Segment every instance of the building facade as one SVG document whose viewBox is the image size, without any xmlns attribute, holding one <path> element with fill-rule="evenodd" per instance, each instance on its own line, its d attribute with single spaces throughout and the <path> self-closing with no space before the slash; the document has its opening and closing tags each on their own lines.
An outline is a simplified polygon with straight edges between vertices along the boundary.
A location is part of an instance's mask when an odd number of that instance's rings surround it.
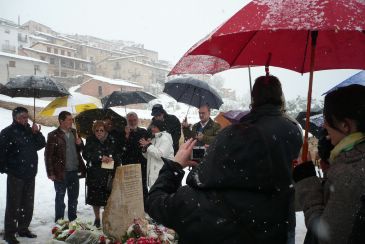
<svg viewBox="0 0 365 244">
<path fill-rule="evenodd" d="M 88 74 L 85 74 L 84 78 L 85 82 L 80 85 L 79 92 L 83 94 L 101 98 L 105 96 L 109 95 L 114 91 L 139 91 L 143 90 L 143 87 L 124 80 L 116 80 L 101 76 Z"/>
<path fill-rule="evenodd" d="M 3 52 L 15 54 L 19 53 L 18 52 L 17 48 L 18 46 L 18 25 L 15 23 L 11 21 L 0 18 L 0 51 Z"/>
<path fill-rule="evenodd" d="M 23 48 L 23 50 L 28 56 L 39 59 L 45 61 L 49 63 L 48 71 L 51 76 L 62 77 L 69 77 L 81 75 L 90 72 L 91 68 L 91 62 L 87 60 L 76 58 L 76 49 L 68 47 L 50 43 L 44 42 L 38 42 L 29 48 Z"/>
<path fill-rule="evenodd" d="M 48 63 L 44 61 L 37 59 L 32 58 L 19 55 L 2 52 L 0 52 L 0 83 L 5 84 L 10 78 L 14 78 L 19 75 L 48 75 Z"/>
</svg>

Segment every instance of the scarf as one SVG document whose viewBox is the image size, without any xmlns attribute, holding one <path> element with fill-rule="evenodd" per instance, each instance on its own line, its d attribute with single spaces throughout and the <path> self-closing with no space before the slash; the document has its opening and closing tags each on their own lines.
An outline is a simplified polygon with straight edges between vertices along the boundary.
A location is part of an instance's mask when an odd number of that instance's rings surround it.
<svg viewBox="0 0 365 244">
<path fill-rule="evenodd" d="M 334 162 L 333 161 L 341 152 L 348 151 L 352 149 L 358 144 L 364 141 L 365 139 L 365 133 L 359 132 L 355 132 L 345 137 L 335 146 L 331 152 L 330 157 L 330 162 Z"/>
</svg>

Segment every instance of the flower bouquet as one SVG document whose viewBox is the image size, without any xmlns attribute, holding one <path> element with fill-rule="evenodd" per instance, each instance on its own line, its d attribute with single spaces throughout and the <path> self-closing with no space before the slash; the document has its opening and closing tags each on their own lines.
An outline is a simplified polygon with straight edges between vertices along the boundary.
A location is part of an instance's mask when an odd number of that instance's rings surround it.
<svg viewBox="0 0 365 244">
<path fill-rule="evenodd" d="M 123 238 L 122 243 L 131 244 L 174 244 L 178 243 L 177 240 L 177 236 L 174 230 L 169 229 L 161 225 L 158 225 L 152 221 L 153 220 L 148 217 L 144 219 L 139 218 L 134 220 L 134 224 L 130 225 L 126 233 Z"/>
</svg>

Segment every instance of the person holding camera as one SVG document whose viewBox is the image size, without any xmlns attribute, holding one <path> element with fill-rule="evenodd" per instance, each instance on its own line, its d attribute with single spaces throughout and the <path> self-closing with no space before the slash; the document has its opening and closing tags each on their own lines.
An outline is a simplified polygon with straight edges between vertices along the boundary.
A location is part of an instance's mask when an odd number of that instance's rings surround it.
<svg viewBox="0 0 365 244">
<path fill-rule="evenodd" d="M 175 230 L 179 237 L 179 243 L 286 243 L 288 238 L 290 206 L 294 192 L 291 171 L 291 161 L 298 156 L 302 143 L 302 133 L 297 123 L 286 115 L 284 111 L 284 99 L 280 82 L 276 77 L 267 75 L 257 78 L 252 92 L 253 103 L 249 118 L 222 129 L 210 145 L 204 158 L 189 174 L 185 186 L 180 186 L 185 173 L 183 168 L 197 164 L 189 159 L 197 140 L 191 139 L 181 145 L 173 160 L 163 159 L 165 163 L 160 172 L 158 178 L 149 192 L 146 211 L 155 221 Z"/>
<path fill-rule="evenodd" d="M 167 132 L 163 121 L 155 120 L 151 122 L 150 126 L 153 138 L 149 139 L 141 138 L 139 142 L 142 149 L 143 155 L 147 160 L 147 183 L 148 187 L 152 186 L 156 180 L 159 174 L 159 172 L 163 165 L 162 157 L 172 159 L 174 155 L 173 143 L 171 135 Z"/>
<path fill-rule="evenodd" d="M 199 115 L 200 121 L 192 126 L 188 123 L 186 117 L 182 123 L 182 128 L 185 141 L 191 138 L 193 138 L 197 139 L 196 147 L 197 146 L 203 146 L 211 144 L 214 139 L 218 133 L 220 129 L 220 125 L 219 124 L 215 122 L 210 118 L 211 110 L 208 104 L 205 104 L 200 106 L 199 111 Z"/>
</svg>

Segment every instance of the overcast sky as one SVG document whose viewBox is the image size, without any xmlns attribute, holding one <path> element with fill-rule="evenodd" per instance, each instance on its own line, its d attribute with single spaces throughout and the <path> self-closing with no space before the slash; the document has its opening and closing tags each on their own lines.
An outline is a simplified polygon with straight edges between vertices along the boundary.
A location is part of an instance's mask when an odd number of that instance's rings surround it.
<svg viewBox="0 0 365 244">
<path fill-rule="evenodd" d="M 31 19 L 46 25 L 58 32 L 72 34 L 85 34 L 107 39 L 116 39 L 133 41 L 144 44 L 145 48 L 157 51 L 160 59 L 167 60 L 175 64 L 184 53 L 194 44 L 212 31 L 249 2 L 248 0 L 102 0 L 63 0 L 59 1 L 53 0 L 0 0 L 0 17 L 17 22 L 19 15 L 21 24 Z M 271 68 L 271 73 L 279 77 L 283 84 L 283 88 L 287 99 L 292 99 L 298 95 L 306 96 L 308 79 L 307 75 L 302 76 L 294 72 L 276 68 Z M 313 94 L 316 98 L 334 85 L 359 71 L 348 70 L 346 71 L 333 71 L 315 72 L 314 79 Z M 241 95 L 248 94 L 249 86 L 247 69 L 239 69 L 232 71 L 226 71 L 219 74 L 225 79 L 225 86 L 235 89 Z M 264 67 L 254 68 L 252 74 L 253 79 L 264 74 Z"/>
</svg>

